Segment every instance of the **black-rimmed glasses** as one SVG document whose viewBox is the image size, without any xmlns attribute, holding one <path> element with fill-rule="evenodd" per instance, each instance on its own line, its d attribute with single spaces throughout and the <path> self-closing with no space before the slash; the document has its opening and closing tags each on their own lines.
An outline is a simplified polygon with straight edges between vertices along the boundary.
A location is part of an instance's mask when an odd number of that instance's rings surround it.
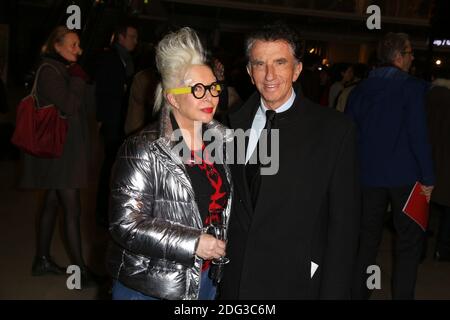
<svg viewBox="0 0 450 320">
<path fill-rule="evenodd" d="M 198 83 L 192 86 L 187 87 L 183 87 L 168 89 L 167 88 L 166 93 L 179 94 L 183 94 L 192 93 L 194 97 L 198 99 L 202 99 L 205 95 L 207 90 L 209 91 L 212 97 L 217 97 L 219 96 L 221 91 L 222 91 L 222 87 L 219 83 L 215 82 L 209 85 L 205 85 L 201 83 Z"/>
</svg>

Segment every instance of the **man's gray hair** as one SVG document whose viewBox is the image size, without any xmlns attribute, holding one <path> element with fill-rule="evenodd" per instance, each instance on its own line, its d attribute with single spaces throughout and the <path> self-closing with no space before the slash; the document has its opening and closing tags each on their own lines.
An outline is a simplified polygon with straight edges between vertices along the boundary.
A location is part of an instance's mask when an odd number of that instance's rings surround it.
<svg viewBox="0 0 450 320">
<path fill-rule="evenodd" d="M 279 40 L 287 42 L 295 59 L 300 63 L 302 56 L 302 48 L 299 36 L 297 32 L 289 26 L 283 22 L 279 21 L 266 25 L 265 24 L 262 28 L 258 29 L 249 35 L 246 40 L 246 54 L 249 61 L 250 59 L 250 53 L 256 41 L 279 41 Z"/>
<path fill-rule="evenodd" d="M 409 36 L 404 33 L 395 33 L 389 32 L 391 33 L 386 34 L 383 39 L 379 42 L 377 54 L 381 64 L 392 64 L 396 58 L 397 54 L 402 54 L 406 47 L 408 41 L 410 41 Z"/>
</svg>

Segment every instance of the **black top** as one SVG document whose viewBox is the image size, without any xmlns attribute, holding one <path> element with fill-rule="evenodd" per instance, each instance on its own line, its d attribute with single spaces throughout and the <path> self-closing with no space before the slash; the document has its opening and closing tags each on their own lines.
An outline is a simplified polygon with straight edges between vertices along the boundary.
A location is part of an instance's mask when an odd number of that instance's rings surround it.
<svg viewBox="0 0 450 320">
<path fill-rule="evenodd" d="M 191 151 L 192 164 L 185 164 L 186 170 L 192 184 L 194 190 L 195 198 L 204 226 L 210 224 L 211 214 L 216 221 L 221 219 L 221 215 L 227 204 L 229 196 L 230 187 L 227 180 L 223 164 L 216 164 L 208 161 L 210 156 L 205 153 L 204 150 Z M 171 113 L 171 119 L 173 130 L 180 128 L 172 114 Z M 194 163 L 194 159 L 199 159 L 198 163 Z M 184 143 L 182 136 L 180 142 Z M 202 129 L 206 129 L 204 125 Z M 204 142 L 207 144 L 210 142 Z M 204 157 L 202 159 L 202 153 Z"/>
</svg>

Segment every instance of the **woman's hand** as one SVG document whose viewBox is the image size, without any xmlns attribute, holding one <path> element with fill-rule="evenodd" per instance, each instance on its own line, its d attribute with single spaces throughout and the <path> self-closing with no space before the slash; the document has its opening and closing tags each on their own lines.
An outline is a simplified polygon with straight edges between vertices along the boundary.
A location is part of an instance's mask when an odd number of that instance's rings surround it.
<svg viewBox="0 0 450 320">
<path fill-rule="evenodd" d="M 211 235 L 207 234 L 202 234 L 200 237 L 196 253 L 197 256 L 205 260 L 210 260 L 219 258 L 225 255 L 225 242 L 217 239 Z"/>
</svg>

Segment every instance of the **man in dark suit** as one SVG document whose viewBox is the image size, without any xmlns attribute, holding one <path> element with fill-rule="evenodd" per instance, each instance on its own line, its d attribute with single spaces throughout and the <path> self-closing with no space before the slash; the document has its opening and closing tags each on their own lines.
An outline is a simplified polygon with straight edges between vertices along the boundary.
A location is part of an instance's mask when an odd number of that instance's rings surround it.
<svg viewBox="0 0 450 320">
<path fill-rule="evenodd" d="M 98 61 L 96 73 L 97 120 L 101 125 L 101 134 L 103 138 L 104 146 L 104 160 L 100 175 L 97 197 L 97 207 L 96 212 L 98 225 L 106 227 L 108 224 L 108 217 L 107 213 L 108 209 L 110 172 L 116 156 L 116 154 L 124 137 L 124 125 L 128 104 L 129 90 L 135 70 L 131 53 L 137 45 L 138 35 L 137 29 L 128 23 L 124 23 L 117 26 L 114 36 L 114 41 L 110 49 L 104 52 Z"/>
<path fill-rule="evenodd" d="M 253 130 L 246 144 L 246 164 L 238 164 L 231 166 L 236 188 L 236 199 L 230 220 L 227 254 L 231 261 L 226 266 L 221 284 L 220 299 L 346 299 L 350 297 L 351 275 L 356 254 L 359 225 L 359 194 L 355 148 L 355 128 L 350 120 L 333 110 L 316 105 L 295 92 L 292 86 L 301 73 L 302 65 L 299 59 L 299 41 L 295 33 L 283 24 L 275 24 L 262 28 L 247 39 L 248 72 L 257 90 L 242 107 L 229 114 L 229 123 L 233 129 Z M 263 173 L 263 166 L 248 161 L 261 146 L 258 135 L 264 127 L 269 135 L 278 130 L 278 154 L 271 157 L 278 160 L 277 164 L 269 164 L 278 171 L 269 175 Z"/>
</svg>

